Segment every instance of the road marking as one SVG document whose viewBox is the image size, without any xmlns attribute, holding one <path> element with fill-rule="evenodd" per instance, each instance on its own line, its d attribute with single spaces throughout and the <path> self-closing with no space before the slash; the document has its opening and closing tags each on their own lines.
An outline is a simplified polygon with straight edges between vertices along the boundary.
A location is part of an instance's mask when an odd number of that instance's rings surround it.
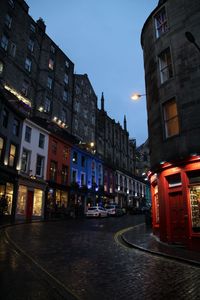
<svg viewBox="0 0 200 300">
<path fill-rule="evenodd" d="M 134 226 L 128 227 L 121 230 L 120 230 L 114 234 L 114 238 L 115 242 L 126 249 L 130 248 L 129 247 L 120 241 L 121 235 L 126 232 L 131 230 L 144 224 L 145 223 L 142 223 L 138 224 Z"/>
<path fill-rule="evenodd" d="M 13 244 L 15 248 L 16 248 L 18 252 L 20 252 L 27 258 L 38 268 L 42 271 L 49 277 L 53 280 L 60 286 L 68 293 L 72 295 L 75 299 L 80 300 L 81 300 L 78 295 L 77 295 L 72 291 L 64 285 L 64 284 L 51 274 L 44 268 L 33 258 L 29 255 L 19 246 L 12 240 L 7 232 L 6 228 L 4 231 L 6 236 L 7 241 L 12 244 Z"/>
</svg>

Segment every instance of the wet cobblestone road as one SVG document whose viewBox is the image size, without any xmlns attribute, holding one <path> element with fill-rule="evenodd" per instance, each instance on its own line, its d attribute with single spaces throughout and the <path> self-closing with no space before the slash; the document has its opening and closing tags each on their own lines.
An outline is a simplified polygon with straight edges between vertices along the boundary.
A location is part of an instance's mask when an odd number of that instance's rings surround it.
<svg viewBox="0 0 200 300">
<path fill-rule="evenodd" d="M 21 253 L 16 252 L 4 240 L 4 255 L 8 256 L 1 259 L 6 275 L 6 263 L 9 268 L 8 276 L 12 276 L 12 278 L 7 277 L 0 283 L 2 299 L 50 299 L 73 299 L 62 292 L 62 286 L 66 287 L 66 291 L 71 291 L 75 299 L 88 300 L 126 300 L 177 299 L 200 299 L 200 268 L 158 257 L 121 245 L 114 237 L 116 232 L 124 228 L 136 225 L 142 221 L 140 216 L 126 216 L 119 218 L 69 220 L 61 222 L 35 223 L 6 228 L 8 236 L 21 249 Z M 17 290 L 15 298 L 10 298 L 7 289 L 12 288 L 12 283 Z M 19 289 L 17 289 L 18 283 L 23 290 L 23 281 L 27 282 L 26 290 L 18 298 Z M 10 254 L 5 250 L 9 247 Z"/>
</svg>

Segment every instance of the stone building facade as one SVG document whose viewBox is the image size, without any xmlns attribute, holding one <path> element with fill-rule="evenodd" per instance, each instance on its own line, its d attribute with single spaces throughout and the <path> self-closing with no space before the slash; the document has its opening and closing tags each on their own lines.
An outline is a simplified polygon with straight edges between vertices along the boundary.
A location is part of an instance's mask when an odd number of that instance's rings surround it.
<svg viewBox="0 0 200 300">
<path fill-rule="evenodd" d="M 71 61 L 51 39 L 45 32 L 46 27 L 42 18 L 35 22 L 28 13 L 30 9 L 24 0 L 6 1 L 1 1 L 0 20 L 0 78 L 4 85 L 6 84 L 11 90 L 27 99 L 31 106 L 33 115 L 39 115 L 44 118 L 53 119 L 64 127 L 71 131 L 73 77 L 74 65 Z"/>
<path fill-rule="evenodd" d="M 166 0 L 159 1 L 158 5 L 145 22 L 142 30 L 141 41 L 144 54 L 144 60 L 147 102 L 151 171 L 150 175 L 153 213 L 153 230 L 159 235 L 161 240 L 166 242 L 183 244 L 194 249 L 200 249 L 200 145 L 199 141 L 200 131 L 200 71 L 199 67 L 200 63 L 200 33 L 199 29 L 200 23 L 200 0 Z M 193 37 L 193 43 L 186 38 L 187 32 Z"/>
<path fill-rule="evenodd" d="M 74 86 L 73 107 L 73 111 L 74 115 L 73 120 L 72 133 L 79 138 L 82 143 L 90 144 L 91 142 L 95 143 L 96 116 L 97 106 L 97 97 L 92 86 L 90 82 L 87 74 L 82 75 L 78 74 L 74 74 Z"/>
<path fill-rule="evenodd" d="M 96 148 L 98 154 L 104 157 L 105 162 L 109 165 L 113 165 L 117 168 L 129 173 L 134 174 L 134 160 L 136 141 L 129 139 L 129 134 L 127 130 L 126 118 L 124 116 L 124 128 L 118 123 L 113 119 L 110 118 L 104 108 L 104 96 L 102 93 L 101 102 L 101 108 L 97 110 L 97 120 L 96 125 L 97 129 L 96 142 L 97 147 Z"/>
</svg>

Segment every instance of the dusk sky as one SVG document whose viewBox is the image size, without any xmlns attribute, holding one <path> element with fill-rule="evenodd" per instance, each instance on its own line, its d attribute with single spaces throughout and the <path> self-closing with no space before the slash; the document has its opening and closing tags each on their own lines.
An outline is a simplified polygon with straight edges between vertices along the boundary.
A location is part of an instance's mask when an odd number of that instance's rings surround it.
<svg viewBox="0 0 200 300">
<path fill-rule="evenodd" d="M 130 98 L 133 92 L 145 93 L 145 89 L 143 59 L 143 55 L 140 43 L 140 36 L 143 25 L 145 21 L 151 12 L 158 4 L 158 0 L 60 0 L 56 1 L 42 0 L 25 0 L 29 6 L 29 13 L 35 21 L 40 17 L 45 21 L 46 27 L 46 32 L 49 36 L 69 58 L 75 65 L 75 74 L 83 74 L 87 73 L 90 81 L 98 98 L 98 105 L 100 108 L 100 103 L 101 93 L 104 92 L 105 104 L 105 109 L 111 118 L 123 125 L 124 114 L 126 115 L 127 123 L 127 128 L 129 132 L 130 138 L 136 138 L 137 146 L 143 143 L 147 138 L 147 125 L 146 102 L 145 96 L 139 102 L 133 102 Z"/>
</svg>

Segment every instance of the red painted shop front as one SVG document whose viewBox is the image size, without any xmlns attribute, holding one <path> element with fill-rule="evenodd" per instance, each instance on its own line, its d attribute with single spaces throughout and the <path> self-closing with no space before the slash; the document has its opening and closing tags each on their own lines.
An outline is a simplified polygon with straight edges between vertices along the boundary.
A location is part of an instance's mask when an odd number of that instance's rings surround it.
<svg viewBox="0 0 200 300">
<path fill-rule="evenodd" d="M 161 241 L 173 244 L 178 244 L 183 245 L 190 249 L 196 250 L 200 250 L 200 164 L 199 160 L 191 159 L 181 164 L 173 164 L 166 163 L 155 173 L 150 175 L 152 202 L 152 219 L 153 233 L 159 237 Z"/>
</svg>

